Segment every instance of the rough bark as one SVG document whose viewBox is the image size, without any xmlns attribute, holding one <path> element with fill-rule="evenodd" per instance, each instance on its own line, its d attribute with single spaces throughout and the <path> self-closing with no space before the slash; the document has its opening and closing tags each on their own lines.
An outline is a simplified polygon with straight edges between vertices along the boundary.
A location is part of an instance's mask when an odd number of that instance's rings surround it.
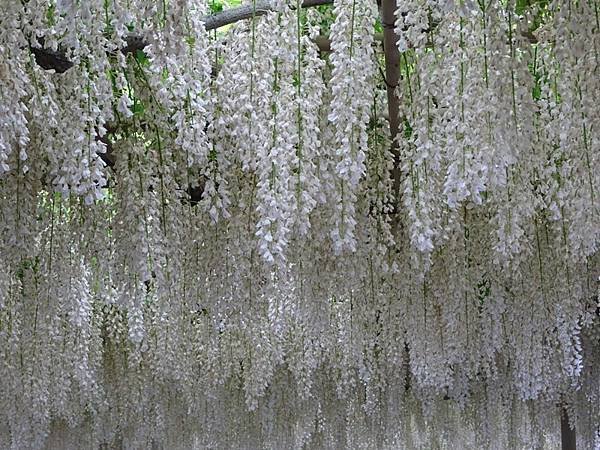
<svg viewBox="0 0 600 450">
<path fill-rule="evenodd" d="M 390 130 L 391 144 L 391 151 L 394 158 L 394 162 L 391 175 L 393 182 L 393 190 L 395 202 L 394 212 L 398 211 L 400 205 L 402 173 L 401 172 L 401 157 L 398 142 L 398 136 L 400 129 L 399 104 L 399 100 L 395 92 L 400 78 L 400 55 L 397 43 L 399 38 L 395 31 L 394 23 L 397 6 L 396 0 L 382 0 L 380 7 L 383 32 L 383 40 L 385 63 L 385 80 L 387 88 L 388 110 L 388 117 Z M 394 217 L 393 232 L 397 231 L 399 217 Z"/>
<path fill-rule="evenodd" d="M 251 18 L 255 16 L 263 15 L 270 11 L 274 11 L 274 5 L 272 1 L 266 0 L 257 0 L 254 5 L 250 4 L 222 11 L 222 12 L 209 16 L 204 21 L 206 30 L 212 30 L 243 20 Z M 303 8 L 313 7 L 333 3 L 333 0 L 304 0 L 302 4 Z"/>
</svg>

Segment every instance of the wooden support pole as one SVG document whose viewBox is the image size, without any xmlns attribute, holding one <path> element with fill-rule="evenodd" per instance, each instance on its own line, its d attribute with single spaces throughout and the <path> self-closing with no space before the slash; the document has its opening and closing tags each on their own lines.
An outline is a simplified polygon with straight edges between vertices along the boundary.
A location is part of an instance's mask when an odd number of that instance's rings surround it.
<svg viewBox="0 0 600 450">
<path fill-rule="evenodd" d="M 576 431 L 574 427 L 572 428 L 570 427 L 569 422 L 568 413 L 566 409 L 562 405 L 561 410 L 561 445 L 562 450 L 576 450 Z"/>
<path fill-rule="evenodd" d="M 398 134 L 400 130 L 399 100 L 395 92 L 399 82 L 400 76 L 400 54 L 397 44 L 399 37 L 395 31 L 395 14 L 397 7 L 397 0 L 382 0 L 380 5 L 382 28 L 383 26 L 383 41 L 385 61 L 385 80 L 387 88 L 388 113 L 390 132 L 390 136 L 392 140 L 391 149 L 394 158 L 394 162 L 391 175 L 393 184 L 393 190 L 395 202 L 394 212 L 398 212 L 400 205 L 400 192 L 402 176 L 401 171 L 401 157 L 398 142 Z M 397 214 L 393 222 L 393 232 L 397 231 L 398 219 Z"/>
</svg>

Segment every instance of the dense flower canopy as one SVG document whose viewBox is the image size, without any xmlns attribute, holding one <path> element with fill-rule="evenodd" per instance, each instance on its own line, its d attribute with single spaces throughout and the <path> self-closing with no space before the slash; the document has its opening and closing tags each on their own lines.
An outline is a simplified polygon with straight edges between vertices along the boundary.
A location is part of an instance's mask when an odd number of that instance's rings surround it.
<svg viewBox="0 0 600 450">
<path fill-rule="evenodd" d="M 15 449 L 61 448 L 352 449 L 415 448 L 536 449 L 557 444 L 561 411 L 566 410 L 583 449 L 600 447 L 600 0 L 397 0 L 395 24 L 381 21 L 376 0 L 333 0 L 333 5 L 303 9 L 301 0 L 274 0 L 266 11 L 239 22 L 217 32 L 204 27 L 215 8 L 212 0 L 3 0 L 0 21 L 0 448 Z M 397 84 L 385 78 L 381 32 L 396 34 L 400 76 Z M 390 108 L 388 90 L 399 107 Z M 391 119 L 400 120 L 396 135 Z"/>
</svg>

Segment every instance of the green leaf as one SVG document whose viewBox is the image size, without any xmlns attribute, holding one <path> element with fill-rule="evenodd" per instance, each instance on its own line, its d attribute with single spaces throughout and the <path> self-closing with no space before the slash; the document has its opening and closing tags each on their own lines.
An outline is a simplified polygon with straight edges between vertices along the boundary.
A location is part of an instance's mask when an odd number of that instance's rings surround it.
<svg viewBox="0 0 600 450">
<path fill-rule="evenodd" d="M 530 0 L 517 0 L 515 6 L 515 12 L 517 15 L 521 15 L 527 10 L 530 5 Z"/>
<path fill-rule="evenodd" d="M 222 3 L 219 1 L 212 1 L 210 5 L 210 10 L 212 14 L 214 14 L 223 11 L 223 3 Z"/>
<path fill-rule="evenodd" d="M 135 53 L 135 57 L 136 59 L 142 67 L 145 67 L 149 66 L 150 62 L 147 56 L 143 50 L 142 50 L 137 49 Z"/>
<path fill-rule="evenodd" d="M 412 135 L 413 131 L 413 130 L 408 120 L 405 120 L 404 123 L 404 136 L 406 139 L 410 139 Z"/>
<path fill-rule="evenodd" d="M 51 26 L 55 24 L 55 20 L 56 8 L 54 4 L 51 4 L 48 8 L 46 12 L 46 19 L 49 25 Z"/>
<path fill-rule="evenodd" d="M 141 101 L 137 100 L 135 100 L 133 105 L 132 107 L 132 111 L 134 115 L 139 116 L 143 115 L 145 110 L 144 104 Z"/>
<path fill-rule="evenodd" d="M 374 29 L 375 27 L 375 33 L 383 33 L 383 27 L 381 22 L 378 18 L 375 23 Z"/>
</svg>

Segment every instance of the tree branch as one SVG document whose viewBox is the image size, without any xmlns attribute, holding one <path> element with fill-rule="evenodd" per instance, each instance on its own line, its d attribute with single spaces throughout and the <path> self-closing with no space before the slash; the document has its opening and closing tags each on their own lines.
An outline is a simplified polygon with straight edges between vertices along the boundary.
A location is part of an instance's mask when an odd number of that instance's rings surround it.
<svg viewBox="0 0 600 450">
<path fill-rule="evenodd" d="M 203 19 L 207 32 L 240 21 L 263 15 L 275 10 L 275 5 L 273 1 L 269 0 L 259 0 L 252 4 L 244 5 L 239 7 L 233 8 L 208 16 Z M 31 47 L 31 50 L 35 57 L 37 63 L 43 68 L 47 70 L 53 69 L 58 73 L 63 73 L 73 67 L 73 63 L 65 56 L 64 51 L 53 51 L 49 49 Z M 147 44 L 143 37 L 132 35 L 126 38 L 127 45 L 121 51 L 126 54 L 133 53 L 138 50 L 143 50 Z M 333 0 L 304 0 L 302 6 L 305 8 L 318 6 L 333 3 Z"/>
<path fill-rule="evenodd" d="M 212 30 L 243 20 L 262 15 L 275 10 L 274 2 L 270 0 L 257 0 L 255 5 L 249 4 L 234 8 L 222 11 L 222 12 L 209 16 L 204 21 L 206 30 Z M 333 3 L 333 0 L 304 0 L 302 4 L 303 8 L 313 7 Z"/>
</svg>

